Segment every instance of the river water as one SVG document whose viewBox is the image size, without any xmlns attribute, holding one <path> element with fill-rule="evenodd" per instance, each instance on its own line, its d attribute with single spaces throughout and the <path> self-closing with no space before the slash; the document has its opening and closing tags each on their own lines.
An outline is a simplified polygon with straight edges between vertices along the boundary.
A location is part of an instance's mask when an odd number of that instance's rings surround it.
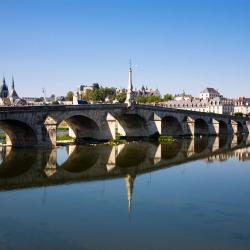
<svg viewBox="0 0 250 250">
<path fill-rule="evenodd" d="M 132 142 L 126 145 L 112 146 L 102 145 L 62 146 L 52 150 L 44 149 L 13 149 L 9 147 L 0 147 L 0 202 L 1 206 L 0 221 L 0 249 L 114 249 L 150 249 L 231 250 L 250 249 L 250 142 L 249 137 L 242 136 L 229 138 L 198 138 L 191 140 L 178 140 L 169 144 L 161 144 L 146 142 Z"/>
</svg>

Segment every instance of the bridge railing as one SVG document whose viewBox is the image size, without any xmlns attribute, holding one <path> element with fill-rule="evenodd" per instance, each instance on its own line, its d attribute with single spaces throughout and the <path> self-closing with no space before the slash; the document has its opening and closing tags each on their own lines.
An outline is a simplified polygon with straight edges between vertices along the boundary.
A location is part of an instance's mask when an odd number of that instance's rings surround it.
<svg viewBox="0 0 250 250">
<path fill-rule="evenodd" d="M 228 118 L 236 120 L 250 120 L 250 118 L 248 117 L 243 117 L 231 115 L 225 114 L 221 114 L 209 112 L 203 112 L 187 110 L 182 109 L 170 108 L 158 105 L 151 105 L 141 104 L 137 104 L 136 107 L 138 107 L 142 109 L 145 109 L 154 111 L 158 110 L 161 111 L 165 111 L 175 113 L 184 113 L 188 115 L 195 115 L 206 116 L 210 116 L 213 118 Z"/>
<path fill-rule="evenodd" d="M 0 109 L 0 113 L 13 112 L 39 112 L 60 111 L 80 110 L 89 109 L 119 109 L 119 108 L 123 109 L 127 107 L 127 105 L 125 104 L 114 104 L 99 103 L 95 104 L 91 104 L 71 105 L 43 105 L 21 106 L 1 106 Z M 175 113 L 184 113 L 187 115 L 191 115 L 210 116 L 213 118 L 228 118 L 236 120 L 245 120 L 249 121 L 250 119 L 249 117 L 242 117 L 230 115 L 223 114 L 211 113 L 195 111 L 178 109 L 165 107 L 157 105 L 136 104 L 135 107 L 137 108 L 155 111 L 165 111 Z"/>
<path fill-rule="evenodd" d="M 112 107 L 113 108 L 125 108 L 128 106 L 125 104 L 105 104 L 101 103 L 99 104 L 92 104 L 72 105 L 40 105 L 20 106 L 1 106 L 0 109 L 0 113 L 3 112 L 15 112 L 20 111 L 18 112 L 41 111 L 57 111 L 70 110 L 75 109 L 73 110 L 92 109 L 108 109 Z"/>
</svg>

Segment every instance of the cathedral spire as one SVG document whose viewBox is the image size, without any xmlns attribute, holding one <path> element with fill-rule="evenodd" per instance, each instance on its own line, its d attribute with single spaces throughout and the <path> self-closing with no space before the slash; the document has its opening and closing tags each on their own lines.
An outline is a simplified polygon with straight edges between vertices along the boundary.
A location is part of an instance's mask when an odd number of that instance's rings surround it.
<svg viewBox="0 0 250 250">
<path fill-rule="evenodd" d="M 5 76 L 3 76 L 3 80 L 2 81 L 3 85 L 6 85 Z"/>
<path fill-rule="evenodd" d="M 15 89 L 15 85 L 14 78 L 12 75 L 11 90 L 9 96 L 10 99 L 13 104 L 15 100 L 18 99 L 19 99 L 19 97 Z"/>
<path fill-rule="evenodd" d="M 5 76 L 3 76 L 2 85 L 0 87 L 0 98 L 4 98 L 8 97 L 9 94 L 8 87 L 6 84 Z"/>
<path fill-rule="evenodd" d="M 129 77 L 128 83 L 127 96 L 125 102 L 128 106 L 128 107 L 132 106 L 135 102 L 134 97 L 133 87 L 132 78 L 132 64 L 130 59 Z"/>
</svg>

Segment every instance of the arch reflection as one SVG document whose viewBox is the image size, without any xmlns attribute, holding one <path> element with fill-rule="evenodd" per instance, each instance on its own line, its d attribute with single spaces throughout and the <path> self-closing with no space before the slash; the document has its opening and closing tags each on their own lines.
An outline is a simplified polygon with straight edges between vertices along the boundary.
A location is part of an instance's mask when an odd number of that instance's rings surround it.
<svg viewBox="0 0 250 250">
<path fill-rule="evenodd" d="M 249 154 L 250 150 L 249 143 L 249 135 L 243 136 L 221 137 L 197 137 L 191 140 L 177 140 L 169 144 L 162 144 L 147 142 L 140 143 L 140 142 L 114 146 L 104 145 L 92 146 L 88 145 L 70 146 L 66 146 L 62 152 L 61 147 L 51 150 L 25 149 L 1 148 L 0 155 L 0 190 L 6 189 L 36 186 L 53 185 L 68 182 L 126 177 L 127 179 L 126 183 L 133 187 L 131 180 L 136 178 L 137 175 L 146 173 L 164 168 L 173 167 L 179 164 L 199 159 L 203 159 L 208 161 L 219 160 L 227 160 L 228 158 L 235 157 L 242 161 L 249 160 Z"/>
</svg>

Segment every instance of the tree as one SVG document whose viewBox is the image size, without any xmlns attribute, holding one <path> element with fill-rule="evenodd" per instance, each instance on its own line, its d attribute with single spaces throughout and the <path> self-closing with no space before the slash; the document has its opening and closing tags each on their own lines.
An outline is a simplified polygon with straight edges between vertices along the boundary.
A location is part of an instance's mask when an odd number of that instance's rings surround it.
<svg viewBox="0 0 250 250">
<path fill-rule="evenodd" d="M 159 102 L 161 101 L 161 97 L 159 96 L 151 95 L 149 96 L 137 96 L 136 101 L 139 103 L 154 103 Z"/>
<path fill-rule="evenodd" d="M 93 83 L 92 87 L 93 85 L 93 89 L 99 89 L 100 87 L 98 83 Z"/>
<path fill-rule="evenodd" d="M 174 99 L 173 95 L 168 93 L 164 95 L 163 100 L 164 101 L 169 101 Z"/>
<path fill-rule="evenodd" d="M 126 93 L 118 93 L 120 94 L 116 94 L 115 99 L 120 103 L 124 103 L 126 99 Z"/>
<path fill-rule="evenodd" d="M 139 103 L 147 103 L 148 98 L 145 96 L 137 96 L 136 98 L 136 102 Z"/>
<path fill-rule="evenodd" d="M 37 98 L 33 101 L 38 102 L 43 102 L 44 100 L 44 98 L 42 97 L 38 98 Z"/>
<path fill-rule="evenodd" d="M 93 90 L 89 89 L 87 89 L 84 96 L 83 97 L 84 99 L 88 101 L 92 101 L 93 99 Z"/>
<path fill-rule="evenodd" d="M 243 113 L 241 112 L 237 112 L 233 114 L 236 116 L 238 116 L 243 117 Z"/>
<path fill-rule="evenodd" d="M 100 89 L 94 89 L 93 92 L 93 101 L 96 102 L 100 101 L 103 102 L 105 101 L 105 92 L 103 88 L 98 88 Z"/>
<path fill-rule="evenodd" d="M 111 100 L 114 99 L 115 95 L 115 90 L 112 88 L 105 88 L 99 87 L 101 88 L 95 88 L 92 90 L 87 90 L 84 96 L 84 99 L 88 100 L 86 101 L 100 102 L 104 102 L 106 97 L 109 97 Z"/>
<path fill-rule="evenodd" d="M 68 101 L 73 101 L 73 92 L 71 91 L 69 91 L 65 97 L 65 100 Z"/>
</svg>

